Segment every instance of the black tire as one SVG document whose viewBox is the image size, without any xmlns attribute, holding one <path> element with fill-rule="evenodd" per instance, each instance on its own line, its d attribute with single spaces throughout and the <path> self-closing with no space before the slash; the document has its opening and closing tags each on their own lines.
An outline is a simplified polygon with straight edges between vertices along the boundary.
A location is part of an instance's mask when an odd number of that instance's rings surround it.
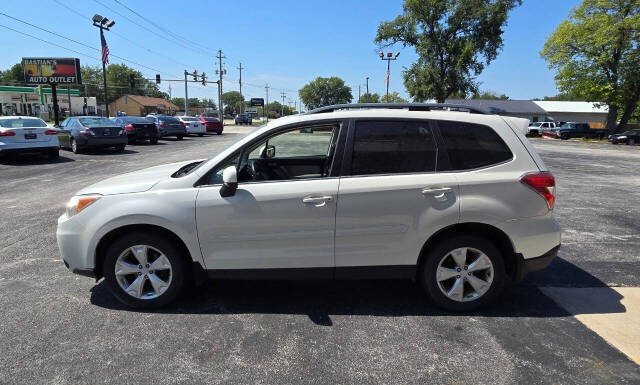
<svg viewBox="0 0 640 385">
<path fill-rule="evenodd" d="M 71 141 L 70 145 L 71 147 L 71 151 L 75 154 L 80 154 L 81 152 L 81 150 L 77 144 L 77 142 L 76 140 L 72 138 Z"/>
<path fill-rule="evenodd" d="M 567 140 L 569 139 L 569 135 L 565 133 L 563 133 L 560 138 L 563 140 Z"/>
<path fill-rule="evenodd" d="M 198 135 L 199 137 L 203 137 L 205 135 L 203 133 L 199 133 Z"/>
<path fill-rule="evenodd" d="M 177 135 L 177 140 L 183 140 L 183 135 Z"/>
<path fill-rule="evenodd" d="M 110 291 L 119 301 L 128 306 L 135 308 L 156 308 L 164 306 L 175 300 L 181 293 L 185 285 L 186 263 L 186 258 L 180 254 L 179 249 L 168 239 L 149 233 L 131 233 L 116 239 L 108 249 L 106 253 L 102 268 L 103 274 L 108 287 Z M 172 274 L 171 282 L 168 289 L 157 297 L 152 299 L 142 299 L 136 298 L 126 293 L 120 286 L 116 279 L 115 272 L 115 265 L 120 254 L 128 248 L 140 244 L 151 246 L 161 251 L 167 258 L 171 264 Z"/>
<path fill-rule="evenodd" d="M 56 150 L 52 150 L 47 153 L 47 158 L 50 160 L 55 160 L 59 159 L 59 151 L 57 148 Z"/>
<path fill-rule="evenodd" d="M 220 130 L 216 132 L 218 136 L 219 135 L 222 135 L 222 131 Z"/>
<path fill-rule="evenodd" d="M 501 294 L 504 286 L 505 276 L 504 258 L 499 249 L 491 242 L 484 238 L 471 235 L 461 235 L 447 238 L 440 241 L 431 248 L 424 257 L 420 267 L 418 279 L 424 289 L 436 305 L 447 310 L 459 312 L 471 311 L 489 304 L 495 301 Z M 482 251 L 490 260 L 493 266 L 493 280 L 488 291 L 478 298 L 474 300 L 466 302 L 460 302 L 453 300 L 448 297 L 441 291 L 436 278 L 436 274 L 439 263 L 449 252 L 462 247 L 470 247 Z"/>
<path fill-rule="evenodd" d="M 116 146 L 115 148 L 117 152 L 122 153 L 125 151 L 125 147 L 127 146 L 123 145 L 118 145 L 120 146 Z"/>
<path fill-rule="evenodd" d="M 150 144 L 155 145 L 158 143 L 158 138 L 154 138 L 150 139 Z"/>
</svg>

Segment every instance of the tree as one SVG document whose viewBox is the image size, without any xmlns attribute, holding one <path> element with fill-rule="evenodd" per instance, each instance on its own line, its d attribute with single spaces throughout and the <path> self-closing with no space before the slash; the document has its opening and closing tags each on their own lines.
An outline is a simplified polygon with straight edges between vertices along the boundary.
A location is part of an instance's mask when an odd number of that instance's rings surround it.
<svg viewBox="0 0 640 385">
<path fill-rule="evenodd" d="M 394 91 L 387 96 L 387 95 L 382 96 L 381 101 L 383 103 L 407 103 L 407 100 L 403 99 L 399 94 L 397 91 Z"/>
<path fill-rule="evenodd" d="M 300 98 L 304 104 L 309 110 L 329 105 L 349 103 L 353 99 L 350 87 L 346 86 L 344 81 L 337 77 L 332 77 L 328 78 L 318 77 L 299 90 L 299 94 Z"/>
<path fill-rule="evenodd" d="M 0 71 L 0 81 L 7 84 L 22 83 L 24 82 L 24 72 L 23 67 L 21 63 L 14 64 L 10 69 L 4 71 Z"/>
<path fill-rule="evenodd" d="M 575 94 L 588 101 L 605 103 L 609 109 L 606 126 L 611 133 L 622 130 L 635 111 L 640 100 L 640 2 L 636 0 L 584 0 L 581 5 L 571 11 L 569 18 L 560 24 L 546 42 L 540 55 L 549 62 L 549 67 L 556 70 L 555 81 L 561 92 Z M 616 123 L 619 117 L 621 122 Z"/>
<path fill-rule="evenodd" d="M 380 23 L 375 40 L 381 48 L 400 43 L 404 46 L 414 47 L 418 55 L 418 60 L 403 71 L 404 83 L 411 97 L 418 102 L 433 98 L 440 103 L 444 102 L 448 96 L 458 92 L 465 94 L 477 92 L 478 86 L 474 79 L 491 62 L 495 59 L 503 44 L 502 36 L 503 28 L 506 24 L 508 12 L 516 6 L 521 4 L 521 0 L 405 0 L 403 7 L 404 12 L 393 20 Z"/>
<path fill-rule="evenodd" d="M 224 114 L 231 113 L 235 113 L 239 110 L 241 101 L 244 101 L 244 97 L 237 91 L 229 91 L 222 94 L 221 100 L 224 107 Z"/>
<path fill-rule="evenodd" d="M 110 103 L 117 99 L 121 96 L 126 94 L 139 95 L 169 99 L 168 95 L 164 92 L 160 91 L 155 81 L 150 81 L 144 78 L 141 72 L 122 64 L 112 64 L 107 67 L 107 80 L 108 102 Z M 101 66 L 85 66 L 81 66 L 82 82 L 88 86 L 87 94 L 92 96 L 96 96 L 98 104 L 104 104 L 103 74 Z M 134 88 L 131 87 L 131 74 L 134 78 Z"/>
<path fill-rule="evenodd" d="M 369 93 L 364 93 L 366 94 L 362 94 L 358 102 L 361 103 L 380 103 L 380 95 L 376 93 L 371 94 Z"/>
</svg>

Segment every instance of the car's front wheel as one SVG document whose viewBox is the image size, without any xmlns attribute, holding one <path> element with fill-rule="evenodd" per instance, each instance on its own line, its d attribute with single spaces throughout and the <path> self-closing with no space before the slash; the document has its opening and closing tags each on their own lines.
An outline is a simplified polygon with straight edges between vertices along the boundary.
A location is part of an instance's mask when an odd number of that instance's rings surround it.
<svg viewBox="0 0 640 385">
<path fill-rule="evenodd" d="M 504 285 L 505 271 L 503 256 L 499 249 L 492 243 L 484 238 L 473 236 L 454 236 L 443 240 L 439 242 L 427 252 L 426 258 L 422 264 L 419 278 L 424 288 L 435 303 L 445 309 L 455 311 L 470 311 L 493 302 L 501 293 Z"/>
<path fill-rule="evenodd" d="M 74 154 L 79 154 L 81 151 L 78 145 L 76 140 L 72 138 L 71 141 L 71 149 Z"/>
<path fill-rule="evenodd" d="M 164 306 L 173 301 L 181 292 L 185 282 L 185 260 L 173 243 L 166 239 L 149 233 L 132 233 L 119 238 L 108 248 L 103 265 L 103 274 L 110 290 L 117 299 L 128 306 L 139 308 L 152 308 Z"/>
</svg>

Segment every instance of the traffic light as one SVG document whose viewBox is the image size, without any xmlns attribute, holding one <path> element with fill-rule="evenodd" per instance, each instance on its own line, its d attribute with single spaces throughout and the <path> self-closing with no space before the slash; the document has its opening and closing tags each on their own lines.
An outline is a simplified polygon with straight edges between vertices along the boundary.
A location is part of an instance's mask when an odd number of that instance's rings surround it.
<svg viewBox="0 0 640 385">
<path fill-rule="evenodd" d="M 192 76 L 193 76 L 193 80 L 196 81 L 198 81 L 198 74 L 197 70 L 194 70 Z"/>
<path fill-rule="evenodd" d="M 156 84 L 160 84 L 161 82 L 160 74 L 156 74 Z"/>
<path fill-rule="evenodd" d="M 206 74 L 204 71 L 201 75 L 202 83 L 203 86 L 206 86 Z"/>
<path fill-rule="evenodd" d="M 135 75 L 136 74 L 132 73 L 128 76 L 130 77 L 130 88 L 134 88 L 136 87 L 135 82 Z"/>
</svg>

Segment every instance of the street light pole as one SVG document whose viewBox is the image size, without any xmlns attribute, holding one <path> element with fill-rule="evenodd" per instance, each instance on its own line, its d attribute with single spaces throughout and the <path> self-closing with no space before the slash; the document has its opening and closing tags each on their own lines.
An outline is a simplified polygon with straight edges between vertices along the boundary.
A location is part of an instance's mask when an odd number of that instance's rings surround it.
<svg viewBox="0 0 640 385">
<path fill-rule="evenodd" d="M 98 27 L 100 31 L 100 35 L 102 56 L 103 81 L 104 89 L 104 97 L 106 117 L 109 118 L 109 109 L 107 93 L 106 68 L 106 62 L 108 59 L 108 47 L 106 47 L 103 31 L 105 30 L 109 31 L 111 27 L 115 24 L 115 21 L 109 19 L 98 14 L 95 14 L 92 19 L 93 23 L 93 26 Z"/>
<path fill-rule="evenodd" d="M 387 103 L 389 100 L 389 93 L 390 71 L 390 61 L 393 60 L 397 60 L 398 55 L 399 57 L 400 52 L 395 53 L 395 57 L 392 52 L 387 52 L 386 57 L 383 52 L 379 52 L 379 56 L 382 60 L 386 60 L 387 62 L 387 72 L 385 77 L 386 83 L 386 95 Z"/>
</svg>

